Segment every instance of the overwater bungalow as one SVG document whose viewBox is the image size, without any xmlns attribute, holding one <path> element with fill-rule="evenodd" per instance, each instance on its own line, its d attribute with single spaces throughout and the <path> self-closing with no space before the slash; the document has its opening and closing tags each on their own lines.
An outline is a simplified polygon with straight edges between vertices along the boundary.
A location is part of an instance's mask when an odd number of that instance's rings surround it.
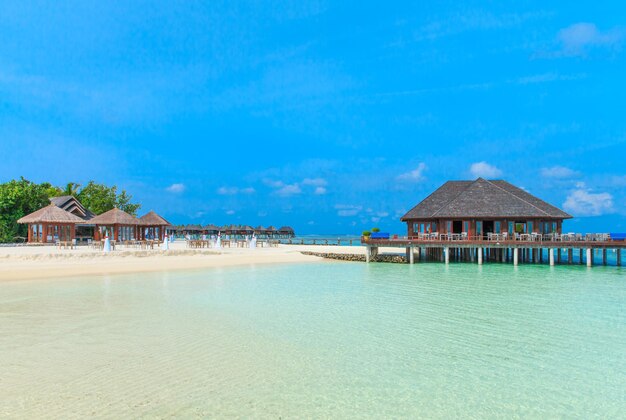
<svg viewBox="0 0 626 420">
<path fill-rule="evenodd" d="M 255 232 L 254 228 L 250 226 L 246 225 L 245 225 L 241 227 L 239 231 L 240 234 L 246 236 L 250 236 L 254 234 Z"/>
<path fill-rule="evenodd" d="M 284 226 L 278 229 L 278 234 L 281 238 L 285 238 L 287 239 L 295 237 L 295 233 L 294 229 L 288 226 Z"/>
<path fill-rule="evenodd" d="M 554 206 L 503 180 L 487 180 L 480 178 L 473 181 L 448 181 L 405 214 L 400 220 L 407 223 L 408 238 L 417 238 L 426 235 L 458 235 L 462 238 L 486 238 L 491 234 L 502 234 L 505 238 L 523 235 L 561 234 L 562 228 L 562 221 L 573 217 Z"/>
<path fill-rule="evenodd" d="M 117 208 L 115 208 L 92 218 L 88 223 L 95 226 L 94 233 L 94 240 L 98 241 L 104 238 L 108 234 L 110 238 L 116 241 L 135 240 L 139 239 L 140 221 L 135 217 Z"/>
<path fill-rule="evenodd" d="M 211 224 L 207 225 L 203 228 L 203 230 L 204 232 L 209 235 L 217 235 L 221 230 L 221 228 L 215 225 Z"/>
<path fill-rule="evenodd" d="M 54 243 L 57 241 L 73 241 L 76 236 L 76 226 L 85 221 L 72 213 L 62 209 L 52 203 L 45 207 L 19 219 L 17 222 L 21 224 L 28 224 L 28 243 Z"/>
<path fill-rule="evenodd" d="M 278 235 L 278 231 L 274 226 L 270 225 L 271 226 L 268 226 L 266 230 L 266 234 L 267 238 L 273 238 L 277 236 Z"/>
<path fill-rule="evenodd" d="M 182 230 L 183 235 L 197 235 L 202 233 L 203 229 L 202 225 L 196 224 L 187 224 L 189 225 L 184 226 Z"/>
<path fill-rule="evenodd" d="M 153 211 L 151 211 L 139 218 L 138 240 L 153 239 L 157 239 L 163 241 L 164 239 L 167 227 L 172 226 L 169 222 Z"/>
</svg>

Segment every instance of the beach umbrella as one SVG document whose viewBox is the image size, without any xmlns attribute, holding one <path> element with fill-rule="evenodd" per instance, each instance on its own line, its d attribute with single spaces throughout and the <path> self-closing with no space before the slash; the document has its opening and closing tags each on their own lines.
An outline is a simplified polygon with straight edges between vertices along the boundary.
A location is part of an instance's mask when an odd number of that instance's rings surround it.
<svg viewBox="0 0 626 420">
<path fill-rule="evenodd" d="M 169 238 L 167 233 L 165 233 L 163 245 L 162 243 L 162 249 L 165 250 L 169 250 Z"/>
<path fill-rule="evenodd" d="M 108 230 L 105 237 L 104 247 L 103 249 L 105 253 L 111 252 L 111 245 L 110 240 L 108 234 Z"/>
</svg>

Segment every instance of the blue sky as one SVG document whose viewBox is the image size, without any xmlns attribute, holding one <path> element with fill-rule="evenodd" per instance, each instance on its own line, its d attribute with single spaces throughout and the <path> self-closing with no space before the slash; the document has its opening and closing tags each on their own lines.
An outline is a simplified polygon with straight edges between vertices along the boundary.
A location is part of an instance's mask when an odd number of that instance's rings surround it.
<svg viewBox="0 0 626 420">
<path fill-rule="evenodd" d="M 569 225 L 572 231 L 626 231 L 626 51 L 626 3 L 621 1 L 591 2 L 516 1 L 512 2 L 445 1 L 404 3 L 301 1 L 100 1 L 44 2 L 7 0 L 0 3 L 0 178 L 2 182 L 21 176 L 36 181 L 85 183 L 91 179 L 124 187 L 148 210 L 156 210 L 175 223 L 230 223 L 291 225 L 300 233 L 356 233 L 375 225 L 394 232 L 404 232 L 398 217 L 448 179 L 503 178 L 578 216 Z"/>
</svg>

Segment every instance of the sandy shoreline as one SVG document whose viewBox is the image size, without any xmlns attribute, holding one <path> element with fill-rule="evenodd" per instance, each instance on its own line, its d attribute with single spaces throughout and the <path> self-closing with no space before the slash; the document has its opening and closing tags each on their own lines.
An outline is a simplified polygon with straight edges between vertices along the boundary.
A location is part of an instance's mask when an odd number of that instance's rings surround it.
<svg viewBox="0 0 626 420">
<path fill-rule="evenodd" d="M 82 246 L 75 250 L 58 249 L 52 246 L 28 247 L 0 247 L 0 281 L 6 281 L 28 279 L 44 279 L 74 276 L 113 274 L 129 274 L 133 273 L 199 269 L 245 265 L 319 262 L 324 260 L 318 256 L 302 255 L 302 251 L 362 254 L 365 248 L 358 247 L 283 245 L 275 248 L 259 248 L 255 249 L 237 248 L 228 248 L 220 250 L 205 249 L 197 250 L 186 248 L 184 242 L 173 243 L 169 251 L 126 249 L 121 247 L 107 255 Z"/>
</svg>

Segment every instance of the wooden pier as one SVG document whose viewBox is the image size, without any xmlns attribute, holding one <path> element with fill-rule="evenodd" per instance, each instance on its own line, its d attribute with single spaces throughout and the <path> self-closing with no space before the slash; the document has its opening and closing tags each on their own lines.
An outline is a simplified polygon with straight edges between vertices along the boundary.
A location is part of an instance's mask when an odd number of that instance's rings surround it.
<svg viewBox="0 0 626 420">
<path fill-rule="evenodd" d="M 559 264 L 573 264 L 575 254 L 579 264 L 585 264 L 589 267 L 594 266 L 596 259 L 596 254 L 602 253 L 598 258 L 602 265 L 607 265 L 607 251 L 615 250 L 617 266 L 621 266 L 621 257 L 622 249 L 626 249 L 626 241 L 594 241 L 578 240 L 574 241 L 532 240 L 486 240 L 479 238 L 472 238 L 465 240 L 436 240 L 404 238 L 405 239 L 371 239 L 365 242 L 366 250 L 366 261 L 370 262 L 377 256 L 380 248 L 404 248 L 406 252 L 406 259 L 409 264 L 413 264 L 419 261 L 441 261 L 448 265 L 451 261 L 464 262 L 475 262 L 480 265 L 486 262 L 512 263 L 516 266 L 521 263 L 532 263 L 537 264 L 546 263 L 552 266 Z"/>
</svg>

